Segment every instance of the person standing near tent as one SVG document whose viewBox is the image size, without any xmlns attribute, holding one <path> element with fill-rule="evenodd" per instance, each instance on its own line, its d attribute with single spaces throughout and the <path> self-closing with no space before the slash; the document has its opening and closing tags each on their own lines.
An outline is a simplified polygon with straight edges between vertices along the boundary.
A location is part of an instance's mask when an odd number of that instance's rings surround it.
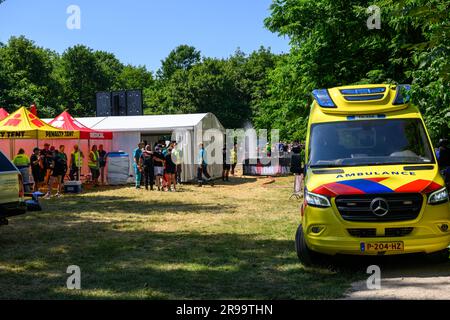
<svg viewBox="0 0 450 320">
<path fill-rule="evenodd" d="M 172 158 L 172 151 L 173 151 L 172 147 L 167 148 L 167 153 L 165 157 L 165 171 L 167 182 L 167 191 L 172 191 L 176 192 L 176 165 Z M 173 184 L 173 188 L 172 190 L 172 186 Z"/>
<path fill-rule="evenodd" d="M 31 170 L 34 182 L 34 190 L 32 191 L 39 191 L 39 187 L 43 182 L 43 178 L 41 166 L 40 150 L 37 147 L 33 149 L 33 153 L 30 158 Z"/>
<path fill-rule="evenodd" d="M 232 176 L 235 176 L 235 170 L 237 163 L 237 144 L 234 144 L 234 145 L 230 153 L 231 171 Z"/>
<path fill-rule="evenodd" d="M 107 152 L 104 149 L 104 147 L 101 143 L 99 146 L 98 154 L 99 152 L 99 157 L 100 175 L 100 180 L 102 185 L 106 184 L 105 183 L 105 172 Z"/>
<path fill-rule="evenodd" d="M 156 185 L 159 191 L 163 190 L 164 185 L 163 184 L 164 169 L 165 157 L 163 156 L 161 147 L 158 145 L 155 149 L 155 151 L 153 155 L 154 167 L 154 174 L 156 182 Z"/>
<path fill-rule="evenodd" d="M 100 175 L 99 156 L 97 145 L 93 145 L 89 155 L 89 158 L 88 165 L 91 172 L 92 181 L 94 185 L 94 186 L 98 186 L 98 180 Z"/>
<path fill-rule="evenodd" d="M 52 195 L 52 189 L 56 181 L 57 186 L 57 190 L 56 197 L 60 197 L 62 189 L 62 175 L 64 174 L 65 166 L 64 158 L 60 154 L 59 150 L 55 149 L 52 146 L 52 151 L 53 157 L 50 165 L 51 173 L 47 184 L 48 190 L 44 198 L 46 199 L 50 199 Z"/>
<path fill-rule="evenodd" d="M 198 161 L 197 175 L 198 185 L 200 187 L 202 187 L 203 183 L 203 175 L 206 177 L 208 182 L 210 182 L 211 186 L 214 186 L 214 183 L 212 179 L 207 170 L 208 162 L 206 152 L 203 144 L 202 142 L 199 146 L 199 151 L 197 159 Z"/>
<path fill-rule="evenodd" d="M 78 145 L 74 145 L 74 150 L 71 154 L 70 169 L 70 173 L 69 175 L 71 180 L 74 181 L 76 176 L 76 180 L 79 181 L 80 179 L 80 175 L 83 164 L 84 154 L 79 150 L 79 146 Z"/>
<path fill-rule="evenodd" d="M 142 174 L 141 172 L 142 170 L 140 166 L 140 159 L 142 155 L 143 149 L 145 147 L 143 142 L 140 142 L 137 146 L 137 147 L 133 152 L 133 159 L 134 163 L 133 163 L 135 175 L 135 185 L 136 189 L 140 189 L 141 187 Z"/>
<path fill-rule="evenodd" d="M 22 149 L 19 149 L 18 154 L 14 157 L 13 162 L 14 164 L 19 170 L 21 174 L 23 179 L 22 181 L 24 185 L 24 187 L 29 185 L 30 179 L 29 169 L 30 165 L 30 159 L 25 153 L 24 149 L 20 148 Z"/>
<path fill-rule="evenodd" d="M 229 175 L 231 167 L 230 162 L 228 155 L 228 151 L 226 147 L 224 147 L 223 150 L 223 166 L 222 177 L 222 181 L 229 181 Z"/>
<path fill-rule="evenodd" d="M 66 176 L 68 169 L 68 162 L 67 155 L 65 152 L 65 147 L 64 145 L 60 145 L 59 150 L 59 155 L 63 162 L 64 167 L 62 176 L 61 181 L 62 184 L 64 184 L 64 180 Z"/>
<path fill-rule="evenodd" d="M 51 171 L 50 165 L 51 165 L 52 160 L 53 156 L 53 152 L 50 149 L 50 144 L 46 143 L 44 145 L 44 149 L 41 150 L 42 162 L 43 169 L 44 181 L 46 183 L 48 183 Z"/>
<path fill-rule="evenodd" d="M 182 152 L 179 146 L 175 140 L 173 143 L 172 157 L 176 165 L 176 182 L 179 184 L 181 184 L 182 163 Z"/>
<path fill-rule="evenodd" d="M 142 172 L 144 176 L 144 181 L 145 189 L 149 191 L 149 185 L 151 190 L 153 191 L 154 187 L 154 174 L 153 153 L 150 145 L 147 145 L 144 151 L 141 156 L 140 161 L 140 167 L 142 168 Z"/>
</svg>

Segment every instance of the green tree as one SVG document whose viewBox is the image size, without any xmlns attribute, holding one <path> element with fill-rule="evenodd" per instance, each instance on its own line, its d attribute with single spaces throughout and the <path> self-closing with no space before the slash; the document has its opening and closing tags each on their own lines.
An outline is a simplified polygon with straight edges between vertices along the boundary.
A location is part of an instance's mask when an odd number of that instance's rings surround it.
<svg viewBox="0 0 450 320">
<path fill-rule="evenodd" d="M 33 41 L 27 39 L 22 36 L 20 37 L 11 37 L 6 45 L 2 46 L 0 50 L 1 63 L 0 64 L 0 88 L 2 89 L 0 95 L 0 101 L 11 111 L 21 106 L 28 106 L 34 102 L 38 105 L 41 116 L 50 116 L 54 114 L 57 103 L 57 93 L 60 89 L 59 83 L 54 77 L 54 66 L 55 62 L 58 58 L 57 54 L 36 46 Z"/>
<path fill-rule="evenodd" d="M 64 94 L 67 106 L 73 115 L 78 116 L 91 116 L 95 114 L 96 107 L 95 104 L 95 96 L 96 92 L 101 91 L 110 90 L 112 85 L 111 76 L 104 66 L 104 62 L 96 55 L 92 49 L 82 45 L 77 45 L 66 50 L 61 57 L 62 80 L 64 88 Z"/>
<path fill-rule="evenodd" d="M 193 66 L 201 61 L 201 53 L 192 46 L 184 45 L 180 45 L 169 53 L 168 57 L 162 61 L 161 60 L 162 66 L 158 73 L 158 77 L 164 80 L 170 79 L 174 73 L 178 70 L 189 70 Z"/>
<path fill-rule="evenodd" d="M 154 81 L 152 73 L 148 71 L 145 66 L 140 66 L 136 67 L 131 65 L 128 65 L 123 68 L 118 76 L 116 86 L 117 89 L 144 89 L 152 87 L 154 85 Z"/>
</svg>

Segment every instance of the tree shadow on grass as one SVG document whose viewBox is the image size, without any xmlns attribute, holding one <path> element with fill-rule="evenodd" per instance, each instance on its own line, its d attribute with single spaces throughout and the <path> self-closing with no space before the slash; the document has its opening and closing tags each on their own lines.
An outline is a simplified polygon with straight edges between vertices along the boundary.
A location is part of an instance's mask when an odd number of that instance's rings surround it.
<svg viewBox="0 0 450 320">
<path fill-rule="evenodd" d="M 122 298 L 216 299 L 315 299 L 339 297 L 356 277 L 353 273 L 335 273 L 322 269 L 304 269 L 295 257 L 292 241 L 282 240 L 261 239 L 255 235 L 223 233 L 215 234 L 131 231 L 114 229 L 110 223 L 85 222 L 77 225 L 64 225 L 50 229 L 44 226 L 32 232 L 7 232 L 0 235 L 3 245 L 0 263 L 9 266 L 23 266 L 12 270 L 0 269 L 0 287 L 14 286 L 14 292 L 0 291 L 0 298 L 95 298 L 99 299 Z M 71 292 L 64 289 L 67 278 L 66 269 L 69 265 L 79 265 L 82 271 L 82 292 Z"/>
<path fill-rule="evenodd" d="M 214 180 L 214 184 L 217 186 L 235 186 L 254 183 L 259 180 L 257 178 L 249 177 L 244 177 L 236 176 L 234 177 L 230 176 L 229 181 L 222 181 L 221 177 Z M 194 186 L 197 185 L 197 182 L 191 182 L 193 183 L 188 183 L 185 185 L 190 185 Z M 202 183 L 205 187 L 209 185 L 208 184 L 207 182 Z"/>
<path fill-rule="evenodd" d="M 205 214 L 205 213 L 216 214 L 228 214 L 233 213 L 238 206 L 236 205 L 217 203 L 194 204 L 181 201 L 166 201 L 160 198 L 152 199 L 150 198 L 142 200 L 124 196 L 112 196 L 90 195 L 86 195 L 82 197 L 65 197 L 62 201 L 54 199 L 49 201 L 42 201 L 43 212 L 40 214 L 57 214 L 61 213 L 82 214 L 87 212 L 104 213 L 121 213 L 145 215 L 162 214 L 167 212 Z M 39 215 L 40 213 L 34 214 Z"/>
</svg>

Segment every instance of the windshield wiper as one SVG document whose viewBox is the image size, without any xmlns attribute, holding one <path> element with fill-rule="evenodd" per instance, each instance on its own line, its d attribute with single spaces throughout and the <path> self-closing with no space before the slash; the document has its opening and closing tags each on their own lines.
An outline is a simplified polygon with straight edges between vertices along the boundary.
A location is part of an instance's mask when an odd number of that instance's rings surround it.
<svg viewBox="0 0 450 320">
<path fill-rule="evenodd" d="M 315 168 L 334 168 L 339 167 L 342 165 L 332 164 L 325 164 L 323 165 L 310 165 L 309 167 L 314 169 Z"/>
</svg>

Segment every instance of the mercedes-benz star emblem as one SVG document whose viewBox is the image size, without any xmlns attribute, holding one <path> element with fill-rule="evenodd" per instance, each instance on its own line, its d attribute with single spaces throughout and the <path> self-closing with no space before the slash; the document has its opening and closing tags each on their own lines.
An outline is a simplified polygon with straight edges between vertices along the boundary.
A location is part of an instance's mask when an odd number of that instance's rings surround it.
<svg viewBox="0 0 450 320">
<path fill-rule="evenodd" d="M 389 211 L 389 207 L 388 203 L 385 199 L 381 198 L 375 198 L 371 203 L 370 208 L 375 215 L 381 217 L 385 216 Z"/>
</svg>

